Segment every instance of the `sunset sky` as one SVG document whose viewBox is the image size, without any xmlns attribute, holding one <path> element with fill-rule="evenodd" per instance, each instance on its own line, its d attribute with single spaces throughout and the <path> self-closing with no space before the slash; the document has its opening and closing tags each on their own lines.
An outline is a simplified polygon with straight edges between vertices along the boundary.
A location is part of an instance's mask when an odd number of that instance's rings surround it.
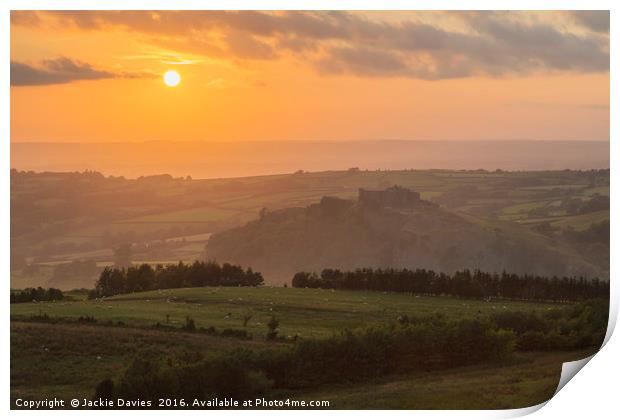
<svg viewBox="0 0 620 420">
<path fill-rule="evenodd" d="M 147 12 L 86 11 L 82 12 L 28 12 L 11 13 L 11 141 L 86 142 L 168 140 L 326 140 L 393 139 L 461 140 L 482 139 L 609 140 L 609 13 L 603 12 Z M 162 75 L 172 69 L 182 77 L 176 87 L 166 86 Z"/>
</svg>

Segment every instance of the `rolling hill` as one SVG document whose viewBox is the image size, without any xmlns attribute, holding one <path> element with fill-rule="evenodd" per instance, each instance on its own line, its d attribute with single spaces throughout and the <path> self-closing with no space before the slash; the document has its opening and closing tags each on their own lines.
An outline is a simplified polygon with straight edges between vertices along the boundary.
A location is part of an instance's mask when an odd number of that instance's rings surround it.
<svg viewBox="0 0 620 420">
<path fill-rule="evenodd" d="M 320 202 L 306 207 L 299 207 L 261 213 L 260 218 L 243 226 L 212 235 L 207 248 L 207 257 L 249 266 L 264 273 L 267 282 L 274 284 L 286 283 L 296 271 L 319 271 L 324 268 L 394 267 L 425 268 L 447 272 L 465 268 L 478 268 L 485 271 L 527 273 L 554 276 L 575 275 L 591 277 L 604 275 L 604 271 L 558 241 L 509 222 L 483 220 L 443 208 L 433 203 L 420 199 L 418 194 L 404 188 L 394 187 L 381 191 L 360 191 L 360 198 L 356 201 L 324 196 Z"/>
</svg>

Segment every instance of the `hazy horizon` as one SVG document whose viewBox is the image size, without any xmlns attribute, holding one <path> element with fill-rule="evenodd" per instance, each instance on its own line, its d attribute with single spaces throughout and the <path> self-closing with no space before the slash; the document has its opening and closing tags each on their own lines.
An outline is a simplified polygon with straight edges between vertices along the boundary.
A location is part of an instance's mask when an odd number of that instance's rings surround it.
<svg viewBox="0 0 620 420">
<path fill-rule="evenodd" d="M 106 174 L 134 177 L 164 173 L 201 178 L 229 177 L 346 169 L 489 169 L 520 170 L 609 168 L 610 75 L 609 70 L 609 12 L 487 12 L 401 11 L 397 12 L 321 11 L 17 11 L 11 12 L 11 165 L 18 169 L 44 171 L 96 170 Z"/>
<path fill-rule="evenodd" d="M 361 138 L 357 139 L 262 139 L 228 140 L 166 140 L 162 139 L 142 140 L 120 140 L 98 141 L 76 140 L 72 141 L 40 140 L 11 140 L 10 144 L 121 144 L 168 143 L 172 142 L 177 143 L 206 143 L 210 144 L 233 143 L 278 143 L 282 142 L 301 143 L 335 143 L 358 142 L 500 142 L 504 143 L 515 142 L 579 142 L 610 143 L 610 139 L 542 139 L 532 138 L 520 139 L 516 138 L 512 139 L 492 139 L 488 138 L 470 139 L 425 139 L 383 138 L 369 139 Z"/>
<path fill-rule="evenodd" d="M 167 141 L 88 143 L 70 143 L 20 142 L 11 144 L 11 167 L 21 170 L 47 171 L 54 172 L 94 170 L 105 174 L 132 178 L 167 173 L 176 176 L 191 176 L 195 178 L 220 178 L 267 175 L 290 173 L 300 170 L 311 171 L 345 170 L 354 167 L 364 170 L 440 169 L 453 170 L 497 169 L 508 170 L 609 169 L 609 142 L 597 141 L 548 141 L 524 140 L 520 141 L 458 140 L 437 141 L 409 140 L 317 141 L 267 141 L 223 142 L 193 141 L 173 142 Z"/>
</svg>

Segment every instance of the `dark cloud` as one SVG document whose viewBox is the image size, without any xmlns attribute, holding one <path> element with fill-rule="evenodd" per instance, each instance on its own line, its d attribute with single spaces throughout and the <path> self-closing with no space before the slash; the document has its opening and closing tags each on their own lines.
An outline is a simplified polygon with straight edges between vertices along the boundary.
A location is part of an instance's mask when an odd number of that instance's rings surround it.
<svg viewBox="0 0 620 420">
<path fill-rule="evenodd" d="M 159 12 L 137 11 L 60 11 L 56 12 L 12 12 L 12 25 L 43 26 L 54 20 L 58 27 L 72 26 L 87 30 L 97 30 L 117 27 L 146 34 L 161 45 L 207 56 L 230 56 L 241 60 L 276 59 L 286 53 L 294 55 L 302 61 L 314 66 L 322 73 L 347 73 L 369 77 L 386 77 L 399 76 L 434 80 L 438 79 L 484 75 L 498 77 L 507 75 L 562 71 L 579 72 L 607 72 L 609 68 L 609 37 L 601 34 L 609 25 L 609 15 L 604 12 L 570 12 L 571 17 L 590 30 L 586 35 L 566 32 L 562 24 L 555 25 L 548 20 L 528 19 L 516 12 L 450 12 L 466 23 L 467 31 L 457 31 L 435 24 L 429 24 L 413 20 L 396 23 L 369 19 L 362 15 L 345 12 L 290 12 L 272 13 L 245 11 L 171 11 Z"/>
<path fill-rule="evenodd" d="M 610 25 L 610 15 L 609 11 L 571 11 L 570 13 L 574 20 L 581 25 L 593 31 L 603 33 L 609 33 Z"/>
<path fill-rule="evenodd" d="M 482 75 L 497 77 L 509 74 L 525 74 L 542 71 L 605 72 L 609 70 L 609 54 L 607 45 L 597 37 L 590 38 L 562 32 L 548 25 L 515 21 L 504 14 L 476 13 L 465 18 L 475 31 L 468 33 L 454 33 L 427 24 L 415 23 L 404 23 L 399 26 L 387 25 L 374 36 L 360 39 L 350 47 L 329 49 L 319 63 L 321 71 L 348 72 L 363 76 L 402 76 L 432 80 Z"/>
<path fill-rule="evenodd" d="M 483 45 L 476 45 L 469 49 L 473 56 L 479 56 L 482 62 L 497 67 L 511 67 L 521 74 L 530 70 L 567 70 L 579 72 L 604 72 L 609 70 L 609 52 L 607 43 L 602 43 L 599 37 L 580 36 L 570 33 L 563 32 L 547 24 L 539 23 L 526 24 L 510 18 L 506 13 L 486 15 L 480 13 L 468 15 L 470 23 L 487 42 Z"/>
<path fill-rule="evenodd" d="M 343 47 L 330 49 L 326 58 L 321 59 L 317 63 L 319 70 L 325 73 L 352 73 L 364 76 L 400 76 L 409 74 L 409 68 L 405 62 L 395 54 L 391 52 L 375 49 Z"/>
<path fill-rule="evenodd" d="M 224 39 L 228 46 L 228 51 L 239 57 L 247 59 L 272 59 L 276 57 L 276 53 L 270 45 L 254 36 L 245 32 L 235 31 L 230 31 L 225 34 Z"/>
<path fill-rule="evenodd" d="M 87 80 L 94 80 L 114 78 L 126 78 L 147 77 L 151 75 L 145 73 L 123 72 L 115 72 L 95 69 L 90 64 L 69 59 L 64 57 L 53 59 L 45 60 L 37 66 L 19 62 L 11 61 L 10 66 L 10 80 L 11 86 L 28 86 L 43 85 L 66 84 L 74 81 Z"/>
</svg>

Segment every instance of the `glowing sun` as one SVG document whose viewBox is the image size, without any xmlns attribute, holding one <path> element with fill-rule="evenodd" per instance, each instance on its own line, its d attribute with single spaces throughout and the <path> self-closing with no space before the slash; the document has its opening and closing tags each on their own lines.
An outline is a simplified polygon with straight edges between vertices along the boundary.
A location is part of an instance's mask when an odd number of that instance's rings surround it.
<svg viewBox="0 0 620 420">
<path fill-rule="evenodd" d="M 163 75 L 163 79 L 165 84 L 170 87 L 174 87 L 178 85 L 181 81 L 181 77 L 178 72 L 177 72 L 173 70 L 169 70 Z"/>
</svg>

